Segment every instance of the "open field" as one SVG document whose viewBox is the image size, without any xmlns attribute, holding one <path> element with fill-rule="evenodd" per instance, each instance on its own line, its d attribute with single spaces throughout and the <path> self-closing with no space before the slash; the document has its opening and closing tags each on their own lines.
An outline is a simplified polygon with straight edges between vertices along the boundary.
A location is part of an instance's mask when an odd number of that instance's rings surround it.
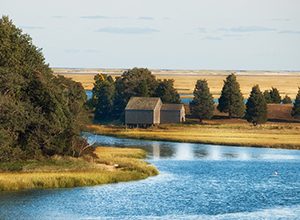
<svg viewBox="0 0 300 220">
<path fill-rule="evenodd" d="M 158 174 L 157 169 L 142 160 L 146 156 L 144 151 L 140 149 L 133 149 L 121 148 L 123 149 L 104 147 L 99 147 L 94 150 L 95 158 L 88 158 L 84 159 L 80 158 L 62 157 L 56 157 L 41 161 L 30 161 L 7 163 L 0 163 L 0 191 L 20 190 L 42 188 L 59 188 L 85 186 L 120 182 L 143 179 Z"/>
<path fill-rule="evenodd" d="M 192 93 L 195 83 L 199 79 L 207 79 L 211 91 L 215 98 L 218 98 L 223 85 L 223 81 L 226 77 L 226 76 L 232 72 L 236 72 L 238 80 L 241 86 L 242 94 L 247 98 L 253 85 L 259 84 L 262 90 L 270 89 L 272 86 L 278 88 L 282 96 L 286 94 L 294 99 L 300 85 L 300 72 L 281 72 L 259 71 L 222 71 L 204 70 L 198 71 L 180 70 L 151 70 L 154 75 L 159 79 L 175 79 L 175 87 L 180 94 L 188 95 Z M 71 78 L 76 81 L 81 82 L 84 88 L 90 90 L 93 86 L 93 79 L 94 75 L 101 72 L 102 73 L 110 74 L 113 76 L 119 76 L 125 70 L 121 69 L 53 69 L 54 73 L 63 75 Z"/>
<path fill-rule="evenodd" d="M 209 144 L 214 144 L 240 146 L 268 147 L 273 148 L 277 148 L 300 149 L 300 123 L 269 123 L 256 127 L 248 123 L 244 120 L 238 119 L 229 120 L 228 118 L 223 120 L 214 120 L 206 121 L 204 125 L 196 124 L 166 125 L 161 125 L 157 127 L 146 129 L 125 129 L 124 127 L 112 126 L 90 125 L 86 128 L 91 132 L 106 135 L 110 135 L 129 138 L 159 140 L 185 142 Z"/>
</svg>

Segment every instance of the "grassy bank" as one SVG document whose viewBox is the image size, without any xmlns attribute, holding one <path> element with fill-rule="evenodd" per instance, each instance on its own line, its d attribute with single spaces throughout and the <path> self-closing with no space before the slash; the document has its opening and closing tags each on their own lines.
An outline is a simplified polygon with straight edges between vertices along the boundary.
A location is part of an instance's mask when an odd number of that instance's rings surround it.
<svg viewBox="0 0 300 220">
<path fill-rule="evenodd" d="M 295 124 L 281 123 L 269 123 L 256 127 L 248 123 L 245 123 L 241 120 L 229 120 L 225 123 L 223 119 L 222 122 L 214 121 L 210 121 L 203 125 L 192 124 L 172 125 L 161 125 L 158 127 L 146 129 L 125 129 L 121 127 L 109 126 L 90 125 L 87 129 L 92 132 L 106 135 L 110 135 L 122 137 L 142 139 L 159 140 L 197 143 L 242 146 L 267 147 L 274 148 L 300 149 L 300 124 L 294 123 Z"/>
<path fill-rule="evenodd" d="M 95 157 L 80 158 L 62 157 L 53 157 L 53 158 L 40 161 L 29 161 L 13 163 L 0 163 L 0 191 L 5 191 L 43 188 L 58 188 L 69 187 L 88 186 L 101 184 L 114 183 L 135 180 L 144 179 L 150 176 L 157 175 L 158 173 L 157 169 L 142 160 L 145 156 L 144 150 L 136 149 L 99 147 L 94 150 Z"/>
</svg>

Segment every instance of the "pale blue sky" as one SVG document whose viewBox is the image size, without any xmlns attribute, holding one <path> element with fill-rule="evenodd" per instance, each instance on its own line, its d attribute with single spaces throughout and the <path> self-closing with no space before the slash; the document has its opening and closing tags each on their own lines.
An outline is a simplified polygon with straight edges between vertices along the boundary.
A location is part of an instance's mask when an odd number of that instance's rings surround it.
<svg viewBox="0 0 300 220">
<path fill-rule="evenodd" d="M 179 69 L 221 69 L 300 70 L 300 0 L 294 0 L 105 0 L 87 0 L 83 1 L 69 0 L 53 0 L 49 1 L 35 0 L 0 0 L 0 14 L 9 15 L 15 24 L 31 35 L 35 44 L 42 49 L 47 61 L 53 67 L 127 68 L 136 67 Z"/>
</svg>

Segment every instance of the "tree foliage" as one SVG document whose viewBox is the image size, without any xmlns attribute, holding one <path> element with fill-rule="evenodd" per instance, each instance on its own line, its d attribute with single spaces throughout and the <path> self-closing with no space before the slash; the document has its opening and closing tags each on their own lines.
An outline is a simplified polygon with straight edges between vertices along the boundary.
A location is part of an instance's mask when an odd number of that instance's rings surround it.
<svg viewBox="0 0 300 220">
<path fill-rule="evenodd" d="M 214 109 L 214 102 L 212 94 L 211 94 L 206 80 L 198 80 L 195 86 L 194 93 L 193 91 L 194 96 L 193 100 L 190 103 L 190 109 L 192 116 L 199 119 L 201 123 L 203 119 L 210 119 L 213 117 Z"/>
<path fill-rule="evenodd" d="M 300 118 L 300 86 L 298 90 L 298 91 L 293 107 L 292 112 L 292 116 L 298 118 Z"/>
<path fill-rule="evenodd" d="M 265 90 L 263 94 L 266 102 L 268 104 L 273 102 L 270 94 L 270 90 Z"/>
<path fill-rule="evenodd" d="M 218 110 L 225 113 L 228 113 L 230 118 L 233 116 L 238 117 L 243 117 L 245 109 L 244 100 L 244 99 L 240 90 L 240 86 L 236 79 L 236 78 L 235 74 L 232 74 L 228 76 L 224 82 L 224 86 L 223 86 L 221 95 L 219 99 Z"/>
<path fill-rule="evenodd" d="M 2 17 L 0 20 L 0 110 L 0 160 L 26 159 L 58 154 L 76 155 L 78 143 L 82 144 L 86 141 L 80 137 L 80 128 L 85 119 L 84 104 L 86 100 L 86 96 L 83 88 L 81 84 L 65 78 L 61 76 L 55 77 L 52 72 L 48 65 L 47 65 L 40 49 L 33 45 L 31 38 L 16 27 L 8 17 Z"/>
<path fill-rule="evenodd" d="M 281 97 L 277 88 L 272 87 L 272 89 L 270 91 L 270 97 L 272 101 L 272 103 L 279 104 L 281 103 Z"/>
<path fill-rule="evenodd" d="M 102 74 L 97 74 L 94 78 L 95 81 L 93 90 L 93 94 L 92 98 L 95 109 L 95 120 L 99 121 L 104 120 L 110 119 L 112 118 L 112 114 L 114 98 L 115 89 L 114 82 L 111 76 L 109 76 Z"/>
<path fill-rule="evenodd" d="M 114 108 L 113 113 L 115 117 L 120 117 L 124 112 L 125 107 L 127 103 L 132 96 L 143 97 L 151 97 L 155 96 L 155 91 L 158 84 L 155 78 L 148 69 L 144 68 L 134 68 L 124 72 L 121 77 L 116 78 L 115 85 L 115 89 Z"/>
<path fill-rule="evenodd" d="M 180 97 L 177 91 L 174 87 L 174 80 L 170 79 L 165 79 L 163 80 L 158 80 L 158 85 L 155 91 L 155 96 L 160 97 L 163 103 L 180 103 Z"/>
<path fill-rule="evenodd" d="M 253 87 L 249 98 L 246 104 L 246 113 L 245 118 L 246 116 L 247 121 L 252 123 L 255 125 L 265 123 L 267 120 L 267 104 L 265 100 L 264 96 L 260 90 L 258 85 L 257 85 Z"/>
<path fill-rule="evenodd" d="M 282 103 L 285 104 L 291 104 L 292 103 L 292 99 L 287 95 L 282 99 Z"/>
</svg>

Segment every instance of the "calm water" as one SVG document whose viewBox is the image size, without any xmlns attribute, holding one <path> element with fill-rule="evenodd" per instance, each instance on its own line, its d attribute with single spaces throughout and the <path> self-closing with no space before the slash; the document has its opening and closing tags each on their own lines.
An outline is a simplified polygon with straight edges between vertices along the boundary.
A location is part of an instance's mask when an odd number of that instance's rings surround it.
<svg viewBox="0 0 300 220">
<path fill-rule="evenodd" d="M 149 162 L 153 163 L 160 171 L 160 175 L 140 181 L 82 188 L 4 193 L 0 193 L 0 219 L 135 219 L 300 219 L 300 151 L 290 150 L 280 150 L 259 148 L 231 147 L 196 144 L 133 140 L 85 134 L 92 143 L 115 146 L 134 147 L 139 147 L 149 152 Z"/>
</svg>

